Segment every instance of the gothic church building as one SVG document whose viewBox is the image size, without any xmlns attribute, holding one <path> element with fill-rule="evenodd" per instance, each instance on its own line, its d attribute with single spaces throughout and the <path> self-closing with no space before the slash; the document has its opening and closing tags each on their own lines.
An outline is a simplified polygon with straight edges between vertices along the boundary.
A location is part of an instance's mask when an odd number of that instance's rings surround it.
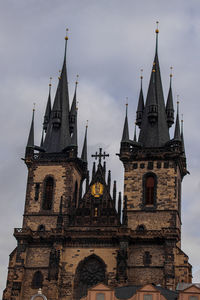
<svg viewBox="0 0 200 300">
<path fill-rule="evenodd" d="M 28 171 L 27 187 L 22 228 L 15 228 L 14 235 L 17 241 L 17 246 L 10 255 L 7 283 L 2 300 L 29 300 L 41 287 L 48 300 L 77 300 L 87 295 L 87 289 L 101 282 L 111 287 L 134 285 L 155 284 L 174 290 L 179 282 L 190 283 L 192 278 L 188 257 L 181 249 L 181 186 L 183 178 L 187 173 L 183 134 L 183 129 L 180 125 L 178 107 L 175 122 L 174 136 L 170 139 L 169 128 L 174 124 L 174 109 L 172 93 L 171 77 L 167 102 L 164 101 L 158 54 L 158 30 L 156 30 L 156 47 L 146 100 L 143 97 L 142 81 L 136 116 L 136 125 L 140 128 L 139 137 L 129 138 L 127 111 L 120 146 L 119 158 L 124 165 L 124 193 L 116 196 L 116 182 L 111 183 L 111 171 L 106 172 L 105 158 L 109 155 L 100 149 L 93 155 L 96 162 L 89 177 L 87 150 L 87 126 L 80 158 L 78 154 L 77 129 L 76 85 L 73 99 L 71 105 L 69 99 L 66 60 L 67 36 L 65 40 L 65 49 L 64 60 L 53 104 L 51 106 L 51 93 L 49 93 L 44 119 L 42 140 L 40 146 L 34 145 L 34 111 L 24 158 Z"/>
</svg>

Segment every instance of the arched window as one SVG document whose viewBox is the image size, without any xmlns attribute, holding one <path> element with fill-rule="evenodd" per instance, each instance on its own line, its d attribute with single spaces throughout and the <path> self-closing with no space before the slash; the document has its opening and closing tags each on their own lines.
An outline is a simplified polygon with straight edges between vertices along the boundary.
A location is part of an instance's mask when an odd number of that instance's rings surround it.
<svg viewBox="0 0 200 300">
<path fill-rule="evenodd" d="M 43 284 L 43 276 L 41 272 L 39 271 L 38 271 L 34 273 L 32 281 L 32 288 L 37 289 L 42 288 Z"/>
<path fill-rule="evenodd" d="M 50 210 L 52 207 L 53 195 L 54 179 L 52 177 L 48 177 L 45 179 L 44 188 L 44 192 L 42 208 L 45 210 Z"/>
<path fill-rule="evenodd" d="M 157 185 L 156 179 L 156 175 L 152 173 L 148 173 L 144 175 L 143 184 L 144 182 L 144 205 L 150 206 L 155 205 L 156 197 L 156 183 Z"/>
<path fill-rule="evenodd" d="M 98 284 L 99 283 L 106 283 L 106 267 L 105 263 L 101 260 L 102 259 L 94 254 L 90 256 L 85 258 L 84 260 L 80 262 L 76 270 L 75 278 L 74 283 L 74 297 L 73 299 L 77 300 L 87 295 L 87 289 L 91 287 Z"/>
</svg>

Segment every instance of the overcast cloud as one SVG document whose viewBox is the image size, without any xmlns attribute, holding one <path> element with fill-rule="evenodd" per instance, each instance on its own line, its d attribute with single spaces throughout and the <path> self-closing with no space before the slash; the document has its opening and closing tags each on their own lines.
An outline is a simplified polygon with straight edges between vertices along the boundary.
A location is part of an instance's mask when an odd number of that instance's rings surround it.
<svg viewBox="0 0 200 300">
<path fill-rule="evenodd" d="M 146 95 L 155 48 L 155 21 L 160 20 L 159 49 L 159 56 L 165 99 L 168 94 L 170 65 L 174 66 L 173 87 L 174 100 L 180 94 L 180 109 L 184 116 L 184 130 L 189 174 L 183 181 L 182 248 L 190 256 L 190 262 L 193 266 L 194 280 L 200 282 L 200 264 L 199 260 L 200 242 L 199 236 L 200 218 L 199 196 L 200 192 L 200 159 L 199 118 L 200 104 L 199 100 L 200 78 L 200 0 L 186 0 L 92 0 L 0 0 L 0 7 L 0 132 L 1 140 L 0 187 L 1 195 L 0 208 L 1 212 L 0 241 L 0 287 L 2 291 L 6 287 L 7 268 L 9 255 L 16 245 L 16 241 L 12 235 L 14 227 L 21 227 L 25 195 L 27 171 L 22 159 L 30 125 L 33 103 L 36 102 L 36 144 L 40 143 L 42 120 L 47 98 L 49 77 L 53 76 L 53 96 L 56 88 L 58 73 L 63 61 L 65 27 L 69 28 L 69 38 L 67 54 L 69 85 L 72 96 L 77 72 L 80 76 L 78 89 L 79 111 L 79 153 L 82 146 L 85 123 L 89 120 L 88 140 L 90 155 L 100 147 L 111 154 L 107 164 L 112 171 L 112 179 L 118 179 L 118 190 L 122 190 L 123 170 L 121 163 L 115 155 L 119 150 L 125 111 L 125 98 L 129 97 L 129 123 L 131 136 L 133 132 L 133 127 L 139 91 L 140 68 L 144 68 L 144 94 Z"/>
</svg>

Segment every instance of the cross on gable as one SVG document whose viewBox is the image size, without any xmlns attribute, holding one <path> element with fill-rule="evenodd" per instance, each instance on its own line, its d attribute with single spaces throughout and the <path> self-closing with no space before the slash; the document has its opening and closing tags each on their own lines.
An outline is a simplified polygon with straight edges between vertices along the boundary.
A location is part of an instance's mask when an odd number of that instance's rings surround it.
<svg viewBox="0 0 200 300">
<path fill-rule="evenodd" d="M 96 160 L 98 157 L 99 161 L 99 164 L 101 164 L 102 157 L 104 159 L 110 155 L 108 154 L 106 154 L 105 151 L 102 153 L 102 148 L 99 148 L 99 153 L 96 152 L 93 156 L 92 154 L 91 157 L 94 157 Z"/>
</svg>

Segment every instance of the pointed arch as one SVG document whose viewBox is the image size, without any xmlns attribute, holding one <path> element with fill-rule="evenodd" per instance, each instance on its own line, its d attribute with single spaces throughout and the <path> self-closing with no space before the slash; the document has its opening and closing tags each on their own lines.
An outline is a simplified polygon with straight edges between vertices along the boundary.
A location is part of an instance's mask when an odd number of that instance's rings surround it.
<svg viewBox="0 0 200 300">
<path fill-rule="evenodd" d="M 157 186 L 157 177 L 154 173 L 150 172 L 148 173 L 146 173 L 143 177 L 143 205 L 147 207 L 155 207 L 156 205 Z"/>
<path fill-rule="evenodd" d="M 78 300 L 84 296 L 87 295 L 87 289 L 99 283 L 107 283 L 106 274 L 106 265 L 102 259 L 98 256 L 94 254 L 93 254 L 87 257 L 78 264 L 75 275 L 74 284 L 74 300 Z"/>
<path fill-rule="evenodd" d="M 42 209 L 47 210 L 51 210 L 53 201 L 54 182 L 54 178 L 51 176 L 49 176 L 45 178 L 44 183 L 44 191 L 43 196 Z"/>
<path fill-rule="evenodd" d="M 42 271 L 36 271 L 33 276 L 32 281 L 32 287 L 33 289 L 37 289 L 42 288 L 43 284 L 43 276 L 41 272 Z"/>
</svg>

